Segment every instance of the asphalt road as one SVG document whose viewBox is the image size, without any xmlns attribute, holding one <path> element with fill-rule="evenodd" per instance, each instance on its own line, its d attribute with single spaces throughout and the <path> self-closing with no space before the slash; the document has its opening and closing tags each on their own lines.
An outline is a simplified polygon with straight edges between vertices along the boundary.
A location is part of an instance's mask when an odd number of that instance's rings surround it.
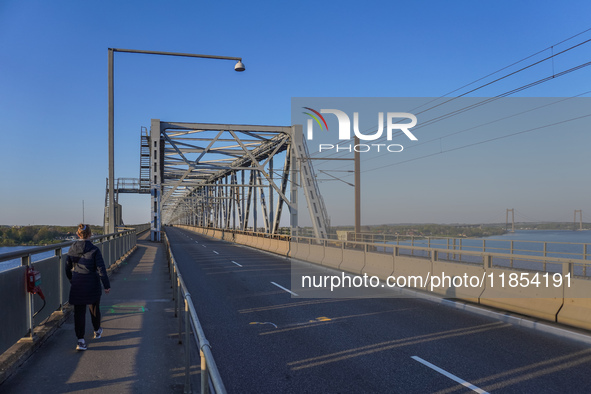
<svg viewBox="0 0 591 394">
<path fill-rule="evenodd" d="M 460 393 L 484 392 L 515 393 L 591 393 L 591 348 L 584 344 L 515 326 L 487 317 L 458 310 L 426 300 L 409 298 L 315 299 L 290 295 L 291 260 L 282 257 L 198 235 L 187 231 L 168 227 L 166 230 L 181 272 L 188 287 L 226 387 L 230 393 Z"/>
</svg>

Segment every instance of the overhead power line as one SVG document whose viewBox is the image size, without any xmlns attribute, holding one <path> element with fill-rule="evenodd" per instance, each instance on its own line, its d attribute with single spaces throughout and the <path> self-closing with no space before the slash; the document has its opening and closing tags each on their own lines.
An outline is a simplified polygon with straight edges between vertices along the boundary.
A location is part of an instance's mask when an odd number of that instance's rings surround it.
<svg viewBox="0 0 591 394">
<path fill-rule="evenodd" d="M 438 107 L 455 99 L 466 95 L 493 84 L 518 73 L 526 70 L 538 64 L 554 58 L 591 41 L 590 39 L 574 45 L 564 50 L 526 66 L 520 69 L 505 75 L 492 81 L 452 98 L 444 102 L 419 112 L 418 114 L 424 113 L 434 108 Z M 436 100 L 467 87 L 520 63 L 537 55 L 555 47 L 587 32 L 591 31 L 591 27 L 542 50 L 535 53 L 509 65 L 501 68 L 487 75 L 445 94 L 445 95 L 430 101 L 412 110 L 413 111 Z M 504 97 L 507 95 L 516 93 L 521 90 L 507 92 L 502 96 L 496 96 L 499 97 Z M 340 153 L 336 152 L 323 157 L 331 157 Z M 338 146 L 349 141 L 342 141 L 336 144 Z M 374 128 L 369 128 L 364 131 L 375 131 Z M 555 78 L 553 71 L 553 77 L 549 77 L 550 79 Z M 542 83 L 537 80 L 537 84 Z M 414 128 L 420 128 L 420 125 Z M 398 135 L 402 135 L 400 132 Z"/>
<path fill-rule="evenodd" d="M 486 140 L 468 144 L 462 146 L 449 149 L 438 152 L 415 158 L 399 162 L 393 163 L 378 167 L 362 171 L 362 173 L 369 172 L 410 162 L 430 157 L 463 149 L 483 144 L 494 141 L 503 139 L 530 132 L 535 131 L 549 127 L 555 126 L 584 118 L 591 117 L 591 114 L 585 115 L 554 123 L 525 130 L 524 130 L 506 135 L 492 138 Z"/>
</svg>

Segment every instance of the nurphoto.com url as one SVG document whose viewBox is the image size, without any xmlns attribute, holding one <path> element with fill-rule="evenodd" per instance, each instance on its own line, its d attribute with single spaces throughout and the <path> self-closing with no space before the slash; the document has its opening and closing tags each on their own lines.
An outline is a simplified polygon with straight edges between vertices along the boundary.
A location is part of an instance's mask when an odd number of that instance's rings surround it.
<svg viewBox="0 0 591 394">
<path fill-rule="evenodd" d="M 564 286 L 571 287 L 571 274 L 549 273 L 531 273 L 525 272 L 507 274 L 503 272 L 495 273 L 488 273 L 484 272 L 482 276 L 470 275 L 466 273 L 462 275 L 446 275 L 444 271 L 434 276 L 429 272 L 425 275 L 389 276 L 382 282 L 379 277 L 365 274 L 361 276 L 342 273 L 338 275 L 301 275 L 301 288 L 319 288 L 330 289 L 331 293 L 334 289 L 361 288 L 429 288 L 431 292 L 439 288 L 474 288 L 495 287 L 526 288 L 530 287 L 541 288 L 558 288 Z"/>
</svg>

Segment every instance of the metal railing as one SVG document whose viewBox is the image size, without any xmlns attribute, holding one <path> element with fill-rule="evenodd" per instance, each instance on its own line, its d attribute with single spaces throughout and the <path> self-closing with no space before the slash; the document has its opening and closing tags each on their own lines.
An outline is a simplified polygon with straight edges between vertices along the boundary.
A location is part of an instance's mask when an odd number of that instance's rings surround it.
<svg viewBox="0 0 591 394">
<path fill-rule="evenodd" d="M 0 355 L 20 340 L 34 341 L 34 328 L 57 311 L 63 311 L 63 307 L 67 302 L 69 291 L 69 282 L 65 275 L 64 266 L 68 248 L 72 245 L 72 241 L 52 245 L 30 248 L 0 255 L 0 262 L 15 260 L 20 261 L 20 265 L 0 272 L 0 338 Z M 96 236 L 89 239 L 99 248 L 104 258 L 106 269 L 123 259 L 135 249 L 138 232 L 135 228 L 115 233 Z M 27 266 L 31 266 L 41 273 L 41 287 L 45 296 L 45 305 L 43 312 L 34 312 L 39 308 L 40 298 L 28 293 L 26 288 L 25 273 Z M 39 259 L 37 258 L 48 252 L 54 252 L 51 256 Z M 146 226 L 137 226 L 140 230 Z"/>
<path fill-rule="evenodd" d="M 321 245 L 326 248 L 341 248 L 345 250 L 359 250 L 364 252 L 421 258 L 436 261 L 442 261 L 473 265 L 508 268 L 527 271 L 554 272 L 569 272 L 574 276 L 582 278 L 591 279 L 591 262 L 587 258 L 587 244 L 567 243 L 555 243 L 563 245 L 569 245 L 575 248 L 585 244 L 585 253 L 560 252 L 561 257 L 550 256 L 543 252 L 536 254 L 521 254 L 515 252 L 540 252 L 535 250 L 529 250 L 511 249 L 511 253 L 501 253 L 494 251 L 485 246 L 470 250 L 461 247 L 461 243 L 454 248 L 453 244 L 444 243 L 444 244 L 429 243 L 421 245 L 417 242 L 403 244 L 358 242 L 342 240 L 319 240 L 313 237 L 301 237 L 291 236 L 291 242 L 317 245 Z M 543 246 L 548 242 L 537 242 Z"/>
<path fill-rule="evenodd" d="M 550 257 L 574 258 L 584 260 L 591 260 L 591 243 L 575 243 L 543 241 L 478 238 L 461 238 L 384 234 L 362 233 L 355 234 L 351 232 L 346 239 L 336 239 L 331 236 L 330 241 L 343 241 L 373 244 L 383 244 L 456 250 L 474 251 L 486 253 L 490 252 L 497 253 L 532 255 Z M 299 234 L 297 238 L 314 238 L 313 236 Z"/>
<path fill-rule="evenodd" d="M 544 241 L 491 239 L 485 238 L 461 238 L 387 234 L 363 233 L 356 233 L 350 232 L 348 239 L 339 239 L 333 234 L 329 234 L 329 239 L 319 239 L 310 234 L 305 233 L 294 235 L 276 234 L 272 235 L 268 233 L 207 227 L 191 226 L 205 230 L 209 232 L 218 231 L 231 234 L 240 234 L 263 238 L 267 238 L 290 241 L 294 236 L 294 240 L 298 239 L 317 244 L 330 242 L 333 246 L 342 242 L 349 244 L 376 244 L 392 246 L 408 246 L 410 250 L 417 248 L 445 249 L 457 251 L 471 251 L 484 253 L 515 254 L 562 258 L 572 258 L 580 260 L 591 260 L 591 243 L 575 243 Z"/>
<path fill-rule="evenodd" d="M 206 338 L 199 320 L 190 294 L 187 288 L 180 272 L 169 242 L 166 232 L 163 232 L 163 239 L 166 249 L 170 275 L 173 289 L 173 295 L 175 302 L 175 317 L 179 318 L 178 334 L 179 336 L 179 343 L 183 343 L 183 320 L 184 322 L 185 369 L 185 393 L 191 393 L 190 368 L 191 363 L 190 352 L 190 335 L 192 326 L 193 335 L 199 347 L 201 361 L 200 365 L 201 373 L 201 389 L 200 393 L 205 394 L 210 392 L 210 381 L 216 394 L 225 394 L 226 390 L 220 375 L 212 353 L 210 345 Z M 183 309 L 179 300 L 183 300 L 184 307 Z"/>
</svg>

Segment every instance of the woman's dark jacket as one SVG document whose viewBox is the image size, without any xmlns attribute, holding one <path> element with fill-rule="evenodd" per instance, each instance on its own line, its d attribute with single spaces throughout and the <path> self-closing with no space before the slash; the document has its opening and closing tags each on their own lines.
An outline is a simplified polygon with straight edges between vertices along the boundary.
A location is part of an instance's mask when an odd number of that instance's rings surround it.
<svg viewBox="0 0 591 394">
<path fill-rule="evenodd" d="M 71 286 L 69 296 L 69 303 L 73 305 L 80 305 L 93 304 L 99 301 L 102 293 L 101 284 L 101 280 L 105 289 L 110 289 L 110 284 L 103 258 L 99 249 L 89 241 L 77 241 L 69 249 L 66 259 L 65 271 L 66 275 L 70 281 Z"/>
</svg>

